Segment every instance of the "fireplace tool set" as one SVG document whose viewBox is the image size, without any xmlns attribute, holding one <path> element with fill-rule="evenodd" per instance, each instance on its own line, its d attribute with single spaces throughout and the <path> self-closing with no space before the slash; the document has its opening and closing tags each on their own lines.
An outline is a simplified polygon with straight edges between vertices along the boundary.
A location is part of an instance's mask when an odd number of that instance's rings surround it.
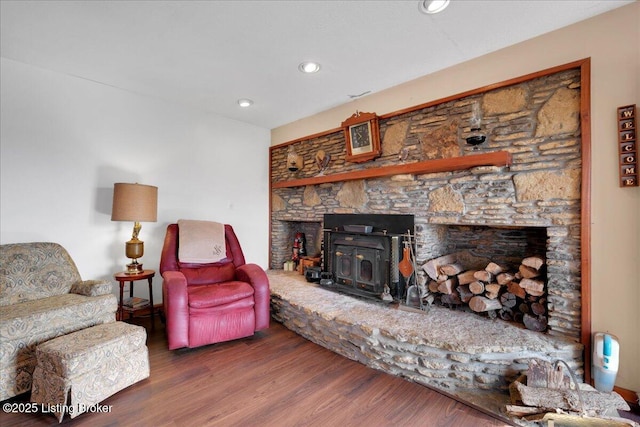
<svg viewBox="0 0 640 427">
<path fill-rule="evenodd" d="M 424 310 L 424 297 L 426 296 L 424 291 L 418 284 L 416 259 L 414 250 L 413 237 L 408 229 L 406 234 L 403 237 L 403 254 L 402 259 L 398 264 L 398 269 L 400 273 L 405 279 L 405 283 L 407 283 L 408 287 L 406 291 L 405 305 L 415 308 L 419 308 Z"/>
</svg>

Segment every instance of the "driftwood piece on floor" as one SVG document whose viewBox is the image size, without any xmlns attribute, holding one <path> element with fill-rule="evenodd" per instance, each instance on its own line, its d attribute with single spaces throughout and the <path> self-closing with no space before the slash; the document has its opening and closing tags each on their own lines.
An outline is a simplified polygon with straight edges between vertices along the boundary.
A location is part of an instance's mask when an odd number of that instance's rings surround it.
<svg viewBox="0 0 640 427">
<path fill-rule="evenodd" d="M 542 408 L 526 406 L 516 405 L 506 405 L 505 407 L 508 414 L 514 416 L 519 417 L 523 417 L 528 415 L 532 415 L 546 413 L 546 409 Z"/>
<path fill-rule="evenodd" d="M 550 408 L 566 410 L 580 413 L 583 409 L 586 411 L 594 411 L 599 414 L 601 414 L 612 408 L 615 409 L 630 410 L 629 406 L 620 395 L 614 392 L 610 393 L 606 393 L 598 391 L 582 390 L 580 392 L 584 408 L 581 407 L 580 399 L 576 390 L 543 388 L 539 387 L 530 387 L 519 382 L 515 382 L 515 388 L 519 396 L 519 400 L 526 406 L 532 406 L 542 408 Z"/>
<path fill-rule="evenodd" d="M 544 426 L 553 426 L 551 425 L 567 427 L 575 426 L 584 427 L 636 427 L 639 425 L 632 420 L 616 417 L 580 417 L 576 415 L 549 412 L 544 414 L 537 414 L 525 416 L 524 417 L 527 421 L 532 421 Z"/>
<path fill-rule="evenodd" d="M 527 380 L 527 375 L 521 374 L 516 380 L 509 385 L 508 389 L 510 397 L 510 403 L 515 404 L 521 405 L 522 403 L 519 392 L 517 389 L 516 384 L 520 383 L 521 384 L 526 384 Z"/>
<path fill-rule="evenodd" d="M 567 389 L 571 388 L 571 379 L 569 374 L 561 364 L 554 368 L 554 364 L 548 361 L 536 358 L 532 358 L 529 362 L 526 380 L 527 387 L 541 387 L 558 389 L 562 388 Z"/>
</svg>

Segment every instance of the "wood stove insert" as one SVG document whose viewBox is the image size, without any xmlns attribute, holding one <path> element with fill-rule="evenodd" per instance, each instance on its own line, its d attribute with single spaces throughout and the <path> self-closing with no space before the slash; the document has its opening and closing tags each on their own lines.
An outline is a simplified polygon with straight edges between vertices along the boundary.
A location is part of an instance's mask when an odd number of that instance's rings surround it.
<svg viewBox="0 0 640 427">
<path fill-rule="evenodd" d="M 333 280 L 320 282 L 325 286 L 343 292 L 379 300 L 402 300 L 408 284 L 406 279 L 399 273 L 398 264 L 402 255 L 402 246 L 407 235 L 414 235 L 414 215 L 336 214 L 325 214 L 324 219 L 324 254 L 323 273 Z"/>
</svg>

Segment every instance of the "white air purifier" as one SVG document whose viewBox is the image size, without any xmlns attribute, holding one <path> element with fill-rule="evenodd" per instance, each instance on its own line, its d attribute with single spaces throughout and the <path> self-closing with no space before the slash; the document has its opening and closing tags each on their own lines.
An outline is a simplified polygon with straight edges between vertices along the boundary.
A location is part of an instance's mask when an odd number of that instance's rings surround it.
<svg viewBox="0 0 640 427">
<path fill-rule="evenodd" d="M 599 332 L 594 334 L 593 349 L 593 358 L 592 362 L 595 387 L 598 391 L 605 392 L 612 392 L 619 366 L 619 355 L 620 347 L 617 337 L 608 333 Z"/>
</svg>

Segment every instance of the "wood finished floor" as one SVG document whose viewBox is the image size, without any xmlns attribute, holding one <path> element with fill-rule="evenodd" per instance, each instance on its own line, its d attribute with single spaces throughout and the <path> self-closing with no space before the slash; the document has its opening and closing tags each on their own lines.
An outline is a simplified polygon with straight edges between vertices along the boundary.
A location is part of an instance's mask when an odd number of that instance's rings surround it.
<svg viewBox="0 0 640 427">
<path fill-rule="evenodd" d="M 134 319 L 132 323 L 147 325 L 151 370 L 151 377 L 108 398 L 101 405 L 111 405 L 111 413 L 83 414 L 72 420 L 66 416 L 62 424 L 82 426 L 283 426 L 430 426 L 481 427 L 510 425 L 420 385 L 372 369 L 331 352 L 304 339 L 274 321 L 268 331 L 261 332 L 252 338 L 198 348 L 168 352 L 163 327 L 156 315 L 156 329 L 151 331 L 149 318 Z M 50 414 L 9 414 L 1 411 L 0 423 L 3 427 L 16 426 L 56 426 L 58 421 Z M 23 395 L 6 402 L 26 402 L 29 396 Z"/>
</svg>

